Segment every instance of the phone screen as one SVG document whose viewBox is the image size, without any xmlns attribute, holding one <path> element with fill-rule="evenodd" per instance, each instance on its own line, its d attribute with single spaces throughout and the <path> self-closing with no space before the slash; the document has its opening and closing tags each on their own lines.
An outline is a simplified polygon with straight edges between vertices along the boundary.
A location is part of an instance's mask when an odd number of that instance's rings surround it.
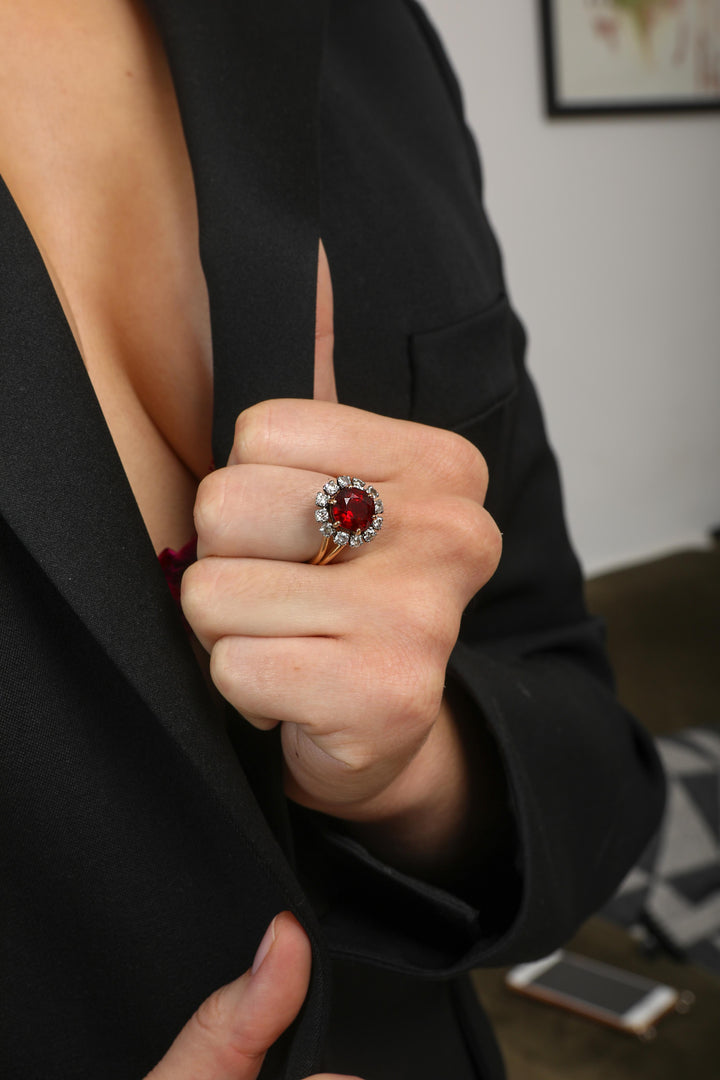
<svg viewBox="0 0 720 1080">
<path fill-rule="evenodd" d="M 655 985 L 650 980 L 646 981 L 641 978 L 624 975 L 622 979 L 602 970 L 595 970 L 573 963 L 572 958 L 566 957 L 532 980 L 532 985 L 545 988 L 551 991 L 591 1003 L 600 1008 L 619 1015 L 626 1013 L 648 995 Z"/>
</svg>

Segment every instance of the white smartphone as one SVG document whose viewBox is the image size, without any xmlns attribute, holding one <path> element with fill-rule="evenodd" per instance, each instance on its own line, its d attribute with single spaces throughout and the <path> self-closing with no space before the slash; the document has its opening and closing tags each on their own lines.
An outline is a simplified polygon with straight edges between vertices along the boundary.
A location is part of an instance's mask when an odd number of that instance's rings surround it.
<svg viewBox="0 0 720 1080">
<path fill-rule="evenodd" d="M 506 976 L 506 984 L 514 990 L 537 999 L 551 1003 L 642 1037 L 652 1037 L 654 1033 L 653 1023 L 678 1004 L 681 995 L 676 989 L 610 965 L 585 958 L 560 949 L 544 959 L 512 968 Z"/>
</svg>

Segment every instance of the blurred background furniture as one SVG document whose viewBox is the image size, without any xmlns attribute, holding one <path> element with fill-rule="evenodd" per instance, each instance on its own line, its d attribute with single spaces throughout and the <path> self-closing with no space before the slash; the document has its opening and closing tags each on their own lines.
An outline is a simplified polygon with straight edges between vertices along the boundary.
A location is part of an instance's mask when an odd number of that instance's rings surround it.
<svg viewBox="0 0 720 1080">
<path fill-rule="evenodd" d="M 567 946 L 577 952 L 693 992 L 697 1001 L 688 1015 L 670 1015 L 658 1023 L 656 1040 L 647 1043 L 545 1004 L 523 999 L 504 987 L 504 970 L 473 972 L 474 985 L 495 1026 L 507 1064 L 509 1080 L 621 1080 L 632 1078 L 716 1080 L 720 1077 L 720 977 L 704 967 L 687 962 L 656 945 L 649 949 L 623 928 L 598 915 L 587 923 Z M 720 726 L 720 544 L 704 550 L 686 551 L 599 576 L 587 583 L 588 607 L 606 620 L 609 652 L 616 672 L 619 696 L 654 735 L 683 739 L 682 730 Z"/>
</svg>

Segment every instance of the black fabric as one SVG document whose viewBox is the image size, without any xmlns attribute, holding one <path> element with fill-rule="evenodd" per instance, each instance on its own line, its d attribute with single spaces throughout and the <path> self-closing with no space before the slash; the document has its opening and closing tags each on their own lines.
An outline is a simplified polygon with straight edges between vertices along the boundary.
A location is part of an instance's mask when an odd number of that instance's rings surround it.
<svg viewBox="0 0 720 1080">
<path fill-rule="evenodd" d="M 339 962 L 334 965 L 334 1002 L 323 1068 L 330 1070 L 342 1069 L 362 1077 L 378 1076 L 378 1061 L 385 1054 L 393 1057 L 393 1080 L 415 1080 L 417 1076 L 450 1077 L 454 1080 L 476 1080 L 477 1076 L 496 1075 L 500 1062 L 494 1055 L 494 1043 L 473 992 L 464 980 L 430 981 L 388 972 L 381 981 L 370 967 L 350 962 Z M 418 1017 L 431 1017 L 429 1024 L 418 1025 Z M 393 1048 L 400 1044 L 404 1048 L 400 1060 Z"/>
<path fill-rule="evenodd" d="M 217 384 L 215 441 L 222 462 L 236 413 L 258 398 L 311 393 L 317 235 L 324 238 L 333 272 L 339 400 L 390 415 L 453 427 L 481 447 L 490 468 L 489 506 L 505 535 L 500 572 L 468 608 L 450 670 L 498 741 L 519 837 L 495 862 L 469 865 L 455 895 L 385 867 L 326 818 L 289 812 L 281 792 L 277 742 L 247 735 L 236 717 L 227 728 L 207 696 L 86 374 L 36 247 L 6 189 L 0 187 L 0 597 L 0 830 L 0 1073 L 4 1080 L 137 1080 L 158 1060 L 183 1022 L 210 990 L 245 969 L 271 916 L 289 906 L 309 929 L 315 953 L 313 984 L 301 1021 L 263 1072 L 263 1080 L 298 1080 L 323 1066 L 350 1072 L 361 1048 L 364 1080 L 397 1080 L 413 1062 L 413 1080 L 436 1080 L 439 1066 L 430 1054 L 412 1056 L 411 1030 L 459 1061 L 443 1076 L 497 1078 L 502 1072 L 490 1035 L 469 1006 L 466 987 L 446 978 L 474 964 L 503 963 L 548 952 L 609 895 L 653 830 L 662 802 L 662 776 L 650 743 L 614 700 L 598 627 L 582 607 L 579 571 L 565 533 L 557 474 L 523 362 L 524 333 L 506 301 L 499 254 L 481 204 L 479 165 L 462 120 L 459 93 L 432 29 L 416 5 L 399 0 L 335 0 L 327 6 L 268 0 L 252 9 L 228 0 L 152 0 L 173 70 L 198 187 L 202 254 L 210 291 Z M 396 1000 L 397 1022 L 371 1028 L 373 1001 Z"/>
<path fill-rule="evenodd" d="M 316 129 L 317 92 L 327 0 L 274 0 L 270 3 L 242 4 L 228 0 L 181 1 L 152 0 L 147 4 L 155 16 L 168 53 L 195 178 L 200 223 L 201 255 L 210 295 L 215 367 L 214 460 L 223 462 L 229 453 L 236 416 L 247 404 L 275 396 L 312 396 L 318 222 L 317 134 Z"/>
</svg>

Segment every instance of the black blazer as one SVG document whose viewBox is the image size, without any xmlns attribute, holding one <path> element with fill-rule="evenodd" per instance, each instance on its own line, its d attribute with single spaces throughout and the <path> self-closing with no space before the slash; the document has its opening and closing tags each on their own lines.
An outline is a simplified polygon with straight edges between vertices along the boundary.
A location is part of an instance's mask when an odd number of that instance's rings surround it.
<svg viewBox="0 0 720 1080">
<path fill-rule="evenodd" d="M 413 0 L 263 0 L 151 0 L 173 70 L 198 192 L 202 256 L 210 292 L 215 362 L 215 456 L 225 460 L 236 414 L 256 399 L 311 395 L 317 239 L 322 234 L 333 270 L 339 400 L 395 416 L 456 429 L 483 449 L 490 468 L 489 506 L 505 535 L 501 570 L 468 608 L 448 676 L 475 703 L 478 722 L 491 725 L 506 769 L 518 838 L 494 865 L 472 864 L 453 895 L 407 877 L 380 863 L 321 816 L 295 812 L 282 797 L 277 737 L 253 732 L 231 710 L 218 722 L 67 324 L 35 245 L 5 187 L 0 189 L 0 801 L 0 1075 L 7 1080 L 140 1080 L 205 995 L 246 968 L 269 919 L 281 908 L 292 908 L 308 929 L 315 951 L 314 981 L 302 1017 L 262 1074 L 297 1079 L 321 1068 L 358 1073 L 369 1080 L 497 1077 L 501 1069 L 488 1031 L 458 973 L 477 964 L 502 964 L 547 953 L 608 896 L 651 832 L 659 814 L 663 782 L 649 742 L 614 699 L 598 627 L 583 609 L 580 575 L 565 534 L 557 475 L 523 359 L 524 334 L 507 301 L 497 247 L 482 209 L 479 164 L 463 122 L 458 88 L 432 30 Z"/>
</svg>

